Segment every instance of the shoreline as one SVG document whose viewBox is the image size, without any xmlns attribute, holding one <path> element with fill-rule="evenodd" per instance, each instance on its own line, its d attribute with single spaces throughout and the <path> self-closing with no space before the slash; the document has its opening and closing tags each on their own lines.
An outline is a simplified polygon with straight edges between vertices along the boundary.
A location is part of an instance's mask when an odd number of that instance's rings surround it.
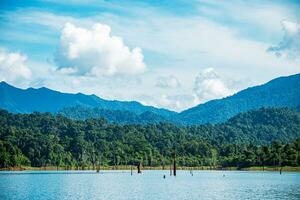
<svg viewBox="0 0 300 200">
<path fill-rule="evenodd" d="M 74 171 L 82 171 L 93 170 L 97 171 L 97 170 L 101 171 L 112 170 L 131 170 L 136 171 L 138 167 L 134 166 L 103 166 L 91 167 L 93 166 L 85 167 L 58 167 L 52 166 L 42 167 L 38 167 L 23 166 L 19 167 L 0 168 L 0 171 L 69 171 L 67 170 Z M 218 171 L 268 171 L 272 172 L 280 171 L 279 167 L 267 166 L 263 167 L 259 166 L 247 167 L 246 168 L 228 167 L 224 168 L 220 167 L 211 167 L 207 166 L 195 167 L 182 167 L 178 166 L 177 169 L 178 171 L 185 170 L 201 171 L 205 170 Z M 170 167 L 168 166 L 163 167 L 161 166 L 152 167 L 148 166 L 144 166 L 141 170 L 170 170 Z M 297 167 L 285 166 L 281 169 L 282 172 L 300 172 L 300 166 Z"/>
</svg>

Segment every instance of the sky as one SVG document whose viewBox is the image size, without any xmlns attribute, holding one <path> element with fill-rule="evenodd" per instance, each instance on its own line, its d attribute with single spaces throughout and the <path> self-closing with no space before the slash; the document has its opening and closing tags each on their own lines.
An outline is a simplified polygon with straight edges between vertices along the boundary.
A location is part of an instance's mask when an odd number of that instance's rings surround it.
<svg viewBox="0 0 300 200">
<path fill-rule="evenodd" d="M 223 98 L 248 87 L 262 84 L 274 78 L 299 73 L 300 69 L 300 0 L 254 1 L 180 0 L 147 0 L 143 1 L 133 0 L 72 0 L 68 1 L 54 0 L 0 0 L 0 80 L 21 88 L 38 87 L 46 87 L 63 92 L 93 94 L 105 99 L 111 99 L 131 101 L 138 101 L 144 104 L 177 111 L 181 111 L 213 99 Z"/>
</svg>

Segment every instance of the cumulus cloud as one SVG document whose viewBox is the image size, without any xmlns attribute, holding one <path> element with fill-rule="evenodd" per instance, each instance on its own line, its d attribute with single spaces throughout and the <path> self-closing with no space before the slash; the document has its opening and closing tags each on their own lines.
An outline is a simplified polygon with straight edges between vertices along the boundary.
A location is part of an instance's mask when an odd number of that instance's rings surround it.
<svg viewBox="0 0 300 200">
<path fill-rule="evenodd" d="M 229 95 L 233 93 L 234 92 L 233 90 L 229 88 L 229 84 L 212 68 L 206 68 L 200 73 L 198 75 L 195 80 L 194 85 L 194 91 L 199 103 L 202 103 L 212 99 L 221 98 Z"/>
<path fill-rule="evenodd" d="M 176 88 L 180 87 L 180 83 L 178 79 L 174 76 L 161 76 L 157 78 L 157 81 L 156 86 L 162 88 Z"/>
<path fill-rule="evenodd" d="M 0 80 L 3 81 L 11 82 L 17 84 L 19 84 L 25 81 L 30 79 L 32 74 L 30 69 L 29 68 L 26 64 L 27 56 L 19 53 L 13 52 L 8 52 L 7 50 L 3 49 L 0 48 Z"/>
<path fill-rule="evenodd" d="M 300 56 L 300 22 L 294 22 L 285 20 L 283 21 L 282 22 L 282 27 L 284 32 L 284 36 L 280 43 L 278 45 L 269 47 L 267 50 L 268 52 L 272 52 L 276 55 L 280 57 L 281 56 L 285 56 L 289 58 L 295 58 L 299 56 Z"/>
<path fill-rule="evenodd" d="M 87 29 L 73 25 L 75 24 L 66 23 L 61 34 L 59 48 L 55 55 L 55 60 L 59 66 L 59 70 L 64 73 L 93 76 L 123 74 L 136 74 L 144 71 L 146 67 L 142 51 L 139 47 L 135 47 L 131 51 L 129 47 L 124 44 L 122 38 L 111 35 L 111 29 L 108 25 L 97 23 L 93 25 L 91 29 Z"/>
</svg>

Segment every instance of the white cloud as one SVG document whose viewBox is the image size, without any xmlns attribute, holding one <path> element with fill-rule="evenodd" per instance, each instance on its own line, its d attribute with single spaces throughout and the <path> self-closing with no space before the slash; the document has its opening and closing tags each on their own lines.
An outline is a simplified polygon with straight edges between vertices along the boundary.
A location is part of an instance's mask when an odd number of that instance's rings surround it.
<svg viewBox="0 0 300 200">
<path fill-rule="evenodd" d="M 269 52 L 273 52 L 278 56 L 284 56 L 290 58 L 295 58 L 299 56 L 300 54 L 300 22 L 295 22 L 284 20 L 283 22 L 282 20 L 282 25 L 284 33 L 284 37 L 283 38 L 279 44 L 275 46 L 271 46 L 267 51 Z"/>
<path fill-rule="evenodd" d="M 129 74 L 136 74 L 142 72 L 146 69 L 146 64 L 144 63 L 142 51 L 139 47 L 134 48 L 131 50 L 123 42 L 122 38 L 115 36 L 111 36 L 111 28 L 107 25 L 97 23 L 90 29 L 86 29 L 81 27 L 77 27 L 70 23 L 66 23 L 62 31 L 59 48 L 55 55 L 55 59 L 60 69 L 73 74 L 97 76 L 102 75 Z"/>
<path fill-rule="evenodd" d="M 156 86 L 162 88 L 168 89 L 172 88 L 176 88 L 180 87 L 180 83 L 178 79 L 174 76 L 161 76 L 157 78 L 157 81 Z"/>
<path fill-rule="evenodd" d="M 27 56 L 19 53 L 13 52 L 8 52 L 7 50 L 3 49 L 0 48 L 0 79 L 1 81 L 5 81 L 19 85 L 24 82 L 29 80 L 31 77 L 31 71 L 27 65 L 26 64 Z"/>
<path fill-rule="evenodd" d="M 183 105 L 182 104 L 187 100 L 185 96 L 183 99 L 181 95 L 173 95 L 175 96 L 163 94 L 156 99 L 157 106 L 159 107 L 173 109 L 178 110 L 182 109 Z"/>
<path fill-rule="evenodd" d="M 197 105 L 193 102 L 195 102 L 195 97 L 191 95 L 185 94 L 172 95 L 163 93 L 155 96 L 145 95 L 141 95 L 136 98 L 144 105 L 149 105 L 154 106 L 160 108 L 165 108 L 179 112 L 191 106 L 192 104 L 192 106 Z"/>
<path fill-rule="evenodd" d="M 202 103 L 212 99 L 221 98 L 229 95 L 233 93 L 234 91 L 230 89 L 228 85 L 225 80 L 223 80 L 217 72 L 212 68 L 207 68 L 204 70 L 196 77 L 194 85 L 194 90 L 195 94 L 197 97 L 199 102 Z"/>
</svg>

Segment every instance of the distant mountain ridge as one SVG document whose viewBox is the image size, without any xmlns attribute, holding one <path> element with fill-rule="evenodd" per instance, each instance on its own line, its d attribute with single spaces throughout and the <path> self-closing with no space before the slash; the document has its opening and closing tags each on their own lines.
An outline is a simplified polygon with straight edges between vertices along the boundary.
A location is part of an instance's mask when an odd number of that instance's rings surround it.
<svg viewBox="0 0 300 200">
<path fill-rule="evenodd" d="M 277 108 L 284 107 L 295 108 L 300 105 L 300 74 L 292 75 L 291 76 L 276 78 L 263 85 L 248 88 L 226 98 L 213 100 L 186 110 L 180 113 L 164 109 L 156 108 L 151 106 L 147 106 L 135 101 L 112 101 L 103 99 L 94 95 L 87 95 L 80 93 L 74 94 L 58 92 L 44 87 L 37 89 L 29 88 L 24 90 L 12 86 L 4 82 L 0 82 L 0 108 L 16 113 L 30 113 L 35 111 L 42 112 L 60 113 L 72 119 L 105 118 L 111 122 L 130 124 L 135 123 L 153 123 L 165 121 L 183 124 L 190 124 L 221 123 L 240 113 L 259 109 L 263 107 L 272 107 Z"/>
<path fill-rule="evenodd" d="M 55 113 L 67 107 L 78 106 L 89 107 L 91 108 L 98 107 L 102 109 L 112 110 L 116 110 L 129 111 L 139 115 L 147 111 L 150 111 L 161 116 L 170 117 L 177 114 L 176 112 L 170 111 L 166 109 L 154 108 L 156 107 L 142 105 L 141 103 L 134 101 L 126 101 L 106 100 L 99 97 L 95 95 L 87 95 L 80 93 L 74 94 L 58 92 L 44 87 L 36 89 L 32 88 L 25 89 L 25 90 L 14 87 L 10 85 L 5 82 L 0 82 L 0 107 L 14 113 L 30 113 L 35 111 L 40 112 L 48 112 Z"/>
</svg>

